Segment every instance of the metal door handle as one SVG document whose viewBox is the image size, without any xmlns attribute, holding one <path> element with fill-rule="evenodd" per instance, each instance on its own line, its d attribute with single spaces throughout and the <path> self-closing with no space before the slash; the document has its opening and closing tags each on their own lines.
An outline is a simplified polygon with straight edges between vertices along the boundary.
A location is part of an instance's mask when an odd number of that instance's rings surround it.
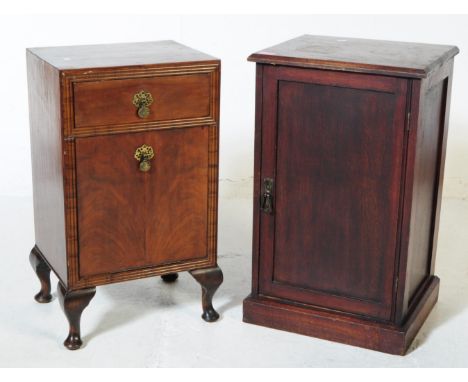
<svg viewBox="0 0 468 382">
<path fill-rule="evenodd" d="M 261 210 L 266 213 L 268 214 L 272 214 L 273 212 L 273 193 L 272 195 L 273 187 L 273 179 L 269 178 L 264 178 L 263 183 L 263 193 L 261 203 Z"/>
</svg>

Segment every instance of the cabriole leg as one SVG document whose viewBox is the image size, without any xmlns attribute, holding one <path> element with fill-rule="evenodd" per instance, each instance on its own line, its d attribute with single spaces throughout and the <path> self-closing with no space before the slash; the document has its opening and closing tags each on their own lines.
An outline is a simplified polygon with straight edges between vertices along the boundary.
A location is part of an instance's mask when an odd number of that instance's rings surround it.
<svg viewBox="0 0 468 382">
<path fill-rule="evenodd" d="M 219 317 L 219 315 L 214 309 L 212 305 L 212 299 L 214 294 L 223 281 L 223 274 L 220 268 L 217 265 L 216 267 L 204 269 L 201 269 L 190 271 L 190 273 L 201 286 L 202 290 L 202 302 L 203 312 L 202 317 L 205 321 L 210 322 L 216 321 Z"/>
<path fill-rule="evenodd" d="M 41 287 L 40 291 L 34 296 L 35 300 L 40 303 L 49 303 L 52 299 L 51 291 L 50 274 L 51 270 L 40 254 L 36 246 L 30 251 L 29 260 L 32 267 L 40 281 Z"/>
<path fill-rule="evenodd" d="M 82 344 L 80 329 L 80 322 L 82 313 L 96 293 L 96 289 L 95 287 L 73 291 L 67 291 L 59 281 L 57 289 L 60 304 L 68 320 L 70 328 L 69 329 L 69 334 L 64 342 L 64 346 L 71 350 L 75 350 L 80 348 Z"/>
</svg>

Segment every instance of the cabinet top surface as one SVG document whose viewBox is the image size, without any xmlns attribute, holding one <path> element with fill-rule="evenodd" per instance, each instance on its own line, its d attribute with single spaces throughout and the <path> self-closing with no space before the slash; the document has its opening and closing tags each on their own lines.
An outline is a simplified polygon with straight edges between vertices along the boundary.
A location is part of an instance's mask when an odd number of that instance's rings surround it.
<svg viewBox="0 0 468 382">
<path fill-rule="evenodd" d="M 409 77 L 424 78 L 432 71 L 457 54 L 460 50 L 455 46 L 363 39 L 304 35 L 296 38 L 257 52 L 251 55 L 248 60 L 260 63 L 348 71 L 382 74 Z"/>
<path fill-rule="evenodd" d="M 171 40 L 162 41 L 131 43 L 110 44 L 100 45 L 85 45 L 53 47 L 27 48 L 27 51 L 35 55 L 60 70 L 86 69 L 91 68 L 118 67 L 146 65 L 152 65 L 176 63 L 207 62 L 219 61 L 214 57 L 203 53 Z"/>
</svg>

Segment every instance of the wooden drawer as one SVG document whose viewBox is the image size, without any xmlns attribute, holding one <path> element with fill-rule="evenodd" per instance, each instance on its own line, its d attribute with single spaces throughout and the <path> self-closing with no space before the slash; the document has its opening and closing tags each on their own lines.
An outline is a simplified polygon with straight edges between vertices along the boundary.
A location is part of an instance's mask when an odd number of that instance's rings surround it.
<svg viewBox="0 0 468 382">
<path fill-rule="evenodd" d="M 73 83 L 74 112 L 74 127 L 78 128 L 117 125 L 133 125 L 141 123 L 165 121 L 176 121 L 207 117 L 212 114 L 211 105 L 211 73 L 195 73 L 197 74 L 169 75 L 138 78 L 77 82 Z M 144 119 L 138 115 L 138 108 L 133 102 L 135 95 L 142 91 L 151 94 L 152 102 L 149 106 L 149 113 Z"/>
</svg>

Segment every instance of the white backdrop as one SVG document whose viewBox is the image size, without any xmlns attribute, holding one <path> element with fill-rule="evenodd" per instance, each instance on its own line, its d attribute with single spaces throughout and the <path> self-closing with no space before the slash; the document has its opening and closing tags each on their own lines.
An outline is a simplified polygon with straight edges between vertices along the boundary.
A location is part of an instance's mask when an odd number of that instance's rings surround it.
<svg viewBox="0 0 468 382">
<path fill-rule="evenodd" d="M 3 289 L 15 293 L 4 293 L 0 310 L 0 366 L 302 366 L 399 366 L 467 366 L 468 331 L 468 256 L 466 240 L 466 228 L 468 224 L 468 137 L 468 16 L 151 16 L 37 16 L 0 16 L 0 71 L 0 247 L 2 258 L 0 273 Z M 444 189 L 436 271 L 442 281 L 439 302 L 420 331 L 407 357 L 396 357 L 242 323 L 242 301 L 250 291 L 252 188 L 253 159 L 255 66 L 245 60 L 250 53 L 305 33 L 314 34 L 448 44 L 457 45 L 462 52 L 456 57 Z M 31 298 L 39 284 L 28 264 L 27 255 L 33 243 L 32 195 L 25 57 L 25 47 L 142 41 L 172 39 L 220 58 L 222 63 L 219 231 L 218 259 L 226 278 L 214 300 L 222 318 L 217 325 L 205 324 L 200 318 L 199 289 L 189 275 L 183 273 L 176 284 L 171 287 L 154 278 L 112 285 L 101 286 L 82 323 L 86 347 L 72 354 L 60 345 L 67 330 L 65 318 L 55 302 L 54 306 L 35 304 Z"/>
<path fill-rule="evenodd" d="M 444 196 L 466 198 L 468 194 L 468 110 L 466 106 L 468 98 L 468 16 L 264 16 L 108 16 L 104 15 L 88 16 L 42 16 L 0 16 L 0 29 L 2 56 L 0 62 L 2 77 L 0 88 L 0 195 L 32 195 L 31 185 L 27 93 L 25 58 L 25 47 L 142 41 L 165 39 L 173 39 L 222 59 L 221 126 L 220 171 L 222 197 L 246 197 L 250 196 L 253 156 L 254 102 L 254 64 L 246 61 L 247 56 L 253 52 L 305 33 L 314 34 L 448 44 L 457 45 L 462 52 L 456 57 L 445 180 Z"/>
</svg>

